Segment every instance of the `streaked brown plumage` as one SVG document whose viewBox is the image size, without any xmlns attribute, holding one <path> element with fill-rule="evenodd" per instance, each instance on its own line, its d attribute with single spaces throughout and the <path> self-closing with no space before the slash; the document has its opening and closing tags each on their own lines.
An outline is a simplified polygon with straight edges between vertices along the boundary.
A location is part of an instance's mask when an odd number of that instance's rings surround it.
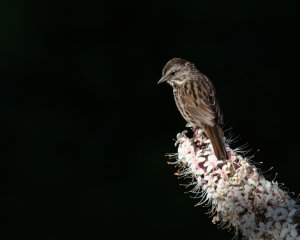
<svg viewBox="0 0 300 240">
<path fill-rule="evenodd" d="M 166 82 L 172 86 L 175 100 L 177 107 L 183 117 L 193 128 L 201 127 L 204 131 L 212 143 L 215 154 L 218 159 L 228 159 L 228 155 L 225 148 L 223 131 L 220 126 L 223 122 L 223 119 L 219 104 L 216 97 L 215 89 L 211 81 L 203 74 L 198 70 L 194 64 L 186 60 L 178 58 L 174 58 L 167 62 L 162 71 L 162 77 L 158 83 Z"/>
</svg>

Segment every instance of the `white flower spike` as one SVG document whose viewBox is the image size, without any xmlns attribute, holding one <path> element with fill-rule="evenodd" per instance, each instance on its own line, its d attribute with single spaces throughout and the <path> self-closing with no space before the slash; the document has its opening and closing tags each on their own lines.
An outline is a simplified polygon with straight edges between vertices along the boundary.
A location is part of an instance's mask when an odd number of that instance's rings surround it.
<svg viewBox="0 0 300 240">
<path fill-rule="evenodd" d="M 300 208 L 296 201 L 289 196 L 288 193 L 282 190 L 275 181 L 268 181 L 259 173 L 258 169 L 246 159 L 227 146 L 229 159 L 225 161 L 218 160 L 213 153 L 212 146 L 209 139 L 199 129 L 196 135 L 198 139 L 189 139 L 186 135 L 186 131 L 177 135 L 178 154 L 175 155 L 175 161 L 171 164 L 176 164 L 178 171 L 176 175 L 180 177 L 191 177 L 194 188 L 190 191 L 200 197 L 200 202 L 196 205 L 206 204 L 210 203 L 213 216 L 212 222 L 217 223 L 223 227 L 233 228 L 236 233 L 239 232 L 245 239 L 254 240 L 300 240 Z"/>
</svg>

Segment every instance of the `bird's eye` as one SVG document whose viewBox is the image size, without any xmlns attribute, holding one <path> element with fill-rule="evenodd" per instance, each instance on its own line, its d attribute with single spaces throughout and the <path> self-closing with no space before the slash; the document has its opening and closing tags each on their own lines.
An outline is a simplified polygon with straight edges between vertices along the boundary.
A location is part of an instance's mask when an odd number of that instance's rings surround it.
<svg viewBox="0 0 300 240">
<path fill-rule="evenodd" d="M 172 76 L 176 75 L 175 74 L 175 71 L 173 71 L 169 74 Z"/>
</svg>

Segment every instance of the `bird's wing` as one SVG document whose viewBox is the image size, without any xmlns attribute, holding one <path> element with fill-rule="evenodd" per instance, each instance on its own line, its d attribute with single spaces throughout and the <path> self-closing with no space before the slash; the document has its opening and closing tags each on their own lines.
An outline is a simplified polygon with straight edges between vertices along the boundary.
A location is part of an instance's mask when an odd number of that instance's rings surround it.
<svg viewBox="0 0 300 240">
<path fill-rule="evenodd" d="M 186 103 L 184 107 L 185 107 L 186 111 L 191 115 L 198 126 L 202 126 L 200 125 L 205 124 L 212 127 L 215 125 L 215 112 L 213 109 L 213 105 L 208 102 L 200 101 L 200 105 L 199 103 L 197 107 L 195 104 L 195 100 L 194 102 L 189 96 L 184 96 L 184 102 Z"/>
</svg>

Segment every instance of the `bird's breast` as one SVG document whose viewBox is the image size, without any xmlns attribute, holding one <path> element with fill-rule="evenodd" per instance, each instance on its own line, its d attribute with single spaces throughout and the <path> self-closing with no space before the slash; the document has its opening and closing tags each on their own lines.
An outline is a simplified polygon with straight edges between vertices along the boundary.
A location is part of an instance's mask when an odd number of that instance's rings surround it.
<svg viewBox="0 0 300 240">
<path fill-rule="evenodd" d="M 192 123 L 194 126 L 194 122 L 193 124 L 192 119 L 190 115 L 186 110 L 185 105 L 187 104 L 184 99 L 183 95 L 179 92 L 182 92 L 180 91 L 176 90 L 178 91 L 173 91 L 175 102 L 178 109 L 182 116 L 188 123 Z"/>
</svg>

